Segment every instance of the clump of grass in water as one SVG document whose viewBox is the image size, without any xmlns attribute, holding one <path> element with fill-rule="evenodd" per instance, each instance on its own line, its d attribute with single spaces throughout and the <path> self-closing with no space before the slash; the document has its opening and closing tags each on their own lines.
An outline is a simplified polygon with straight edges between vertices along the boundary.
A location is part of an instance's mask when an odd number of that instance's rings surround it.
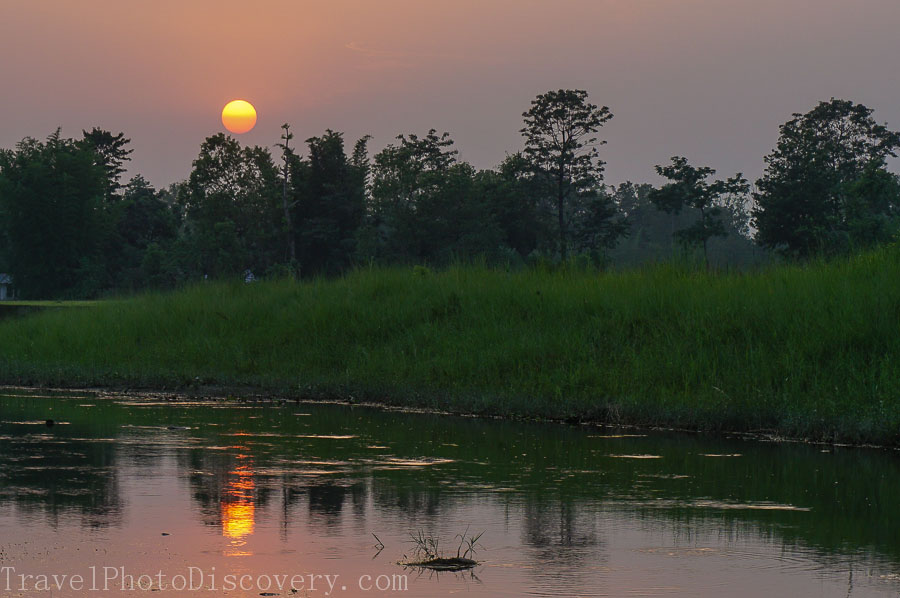
<svg viewBox="0 0 900 598">
<path fill-rule="evenodd" d="M 468 526 L 465 532 L 456 536 L 459 542 L 455 556 L 449 557 L 443 554 L 439 547 L 440 543 L 439 538 L 431 534 L 427 534 L 422 530 L 409 534 L 414 547 L 412 559 L 405 557 L 399 564 L 408 567 L 441 571 L 460 571 L 473 568 L 478 565 L 478 561 L 474 560 L 476 548 L 484 548 L 478 543 L 484 532 L 473 535 L 468 535 Z"/>
</svg>

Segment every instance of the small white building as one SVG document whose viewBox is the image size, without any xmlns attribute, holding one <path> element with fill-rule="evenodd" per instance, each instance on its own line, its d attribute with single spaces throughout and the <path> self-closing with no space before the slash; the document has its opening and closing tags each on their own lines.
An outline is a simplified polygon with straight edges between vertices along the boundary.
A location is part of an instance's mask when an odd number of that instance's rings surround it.
<svg viewBox="0 0 900 598">
<path fill-rule="evenodd" d="M 0 301 L 4 300 L 13 299 L 12 279 L 9 275 L 4 273 L 0 273 Z"/>
</svg>

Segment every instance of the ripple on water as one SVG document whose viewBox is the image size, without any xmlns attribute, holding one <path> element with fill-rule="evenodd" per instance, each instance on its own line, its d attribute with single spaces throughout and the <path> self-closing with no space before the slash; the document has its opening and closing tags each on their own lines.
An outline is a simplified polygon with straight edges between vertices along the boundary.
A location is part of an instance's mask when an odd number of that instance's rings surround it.
<svg viewBox="0 0 900 598">
<path fill-rule="evenodd" d="M 778 570 L 796 572 L 805 571 L 809 572 L 823 570 L 823 565 L 810 558 L 803 552 L 784 551 L 780 553 L 775 553 L 763 547 L 758 549 L 746 548 L 698 546 L 663 546 L 642 548 L 636 549 L 637 553 L 658 555 L 669 558 L 685 558 L 689 559 L 717 557 L 738 562 L 742 570 Z"/>
<path fill-rule="evenodd" d="M 456 462 L 452 459 L 434 458 L 410 459 L 406 459 L 394 457 L 390 457 L 386 459 L 365 459 L 360 462 L 375 466 L 374 469 L 383 471 L 401 469 L 413 469 L 434 466 Z"/>
<path fill-rule="evenodd" d="M 310 466 L 347 466 L 351 464 L 351 461 L 335 460 L 305 459 L 291 460 L 282 459 L 277 461 L 280 465 L 289 466 L 305 465 Z"/>
<path fill-rule="evenodd" d="M 338 469 L 332 470 L 308 468 L 276 468 L 278 469 L 260 470 L 254 474 L 267 477 L 275 477 L 285 475 L 308 476 L 317 476 L 328 475 L 330 476 L 347 473 L 347 469 Z"/>
<path fill-rule="evenodd" d="M 691 508 L 717 510 L 743 510 L 776 511 L 810 512 L 811 508 L 771 502 L 755 502 L 751 503 L 708 500 L 701 499 L 695 500 L 669 500 L 660 498 L 650 501 L 630 501 L 626 499 L 621 501 L 623 506 L 642 508 L 668 509 L 673 508 Z"/>
</svg>

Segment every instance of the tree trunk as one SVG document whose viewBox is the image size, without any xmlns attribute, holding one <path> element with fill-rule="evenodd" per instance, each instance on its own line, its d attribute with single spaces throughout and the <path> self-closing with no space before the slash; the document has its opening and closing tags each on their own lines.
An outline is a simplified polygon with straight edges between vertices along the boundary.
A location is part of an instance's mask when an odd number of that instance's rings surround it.
<svg viewBox="0 0 900 598">
<path fill-rule="evenodd" d="M 288 199 L 289 154 L 290 149 L 289 146 L 290 141 L 293 136 L 290 132 L 288 123 L 282 126 L 285 132 L 281 139 L 284 139 L 283 150 L 284 169 L 283 170 L 283 207 L 288 239 L 288 250 L 292 273 L 296 262 L 296 245 L 295 238 L 290 211 L 290 205 Z"/>
<path fill-rule="evenodd" d="M 708 225 L 706 219 L 705 209 L 702 207 L 700 207 L 701 221 L 703 224 L 703 233 L 704 235 L 702 240 L 704 260 L 705 267 L 706 271 L 709 271 L 708 244 L 709 235 L 707 231 L 709 230 Z"/>
<path fill-rule="evenodd" d="M 285 167 L 283 187 L 283 206 L 288 238 L 289 257 L 292 264 L 296 261 L 296 246 L 295 239 L 287 194 L 287 176 L 288 174 L 287 161 Z"/>
<path fill-rule="evenodd" d="M 565 195 L 564 176 L 561 168 L 558 183 L 558 196 L 557 200 L 558 218 L 560 233 L 560 250 L 561 260 L 564 264 L 567 260 L 567 242 L 566 227 L 564 211 L 564 201 Z"/>
<path fill-rule="evenodd" d="M 708 240 L 709 239 L 705 238 L 703 240 L 703 249 L 705 265 L 706 270 L 709 271 L 710 267 L 709 262 L 707 246 Z"/>
</svg>

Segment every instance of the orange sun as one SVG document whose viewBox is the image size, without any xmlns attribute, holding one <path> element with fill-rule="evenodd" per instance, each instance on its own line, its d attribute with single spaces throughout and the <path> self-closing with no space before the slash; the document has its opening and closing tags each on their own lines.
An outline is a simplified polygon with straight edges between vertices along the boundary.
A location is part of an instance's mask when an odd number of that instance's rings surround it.
<svg viewBox="0 0 900 598">
<path fill-rule="evenodd" d="M 235 100 L 230 102 L 223 108 L 221 117 L 223 125 L 231 132 L 237 134 L 245 133 L 253 129 L 257 121 L 257 114 L 255 109 L 249 102 L 242 100 Z"/>
</svg>

